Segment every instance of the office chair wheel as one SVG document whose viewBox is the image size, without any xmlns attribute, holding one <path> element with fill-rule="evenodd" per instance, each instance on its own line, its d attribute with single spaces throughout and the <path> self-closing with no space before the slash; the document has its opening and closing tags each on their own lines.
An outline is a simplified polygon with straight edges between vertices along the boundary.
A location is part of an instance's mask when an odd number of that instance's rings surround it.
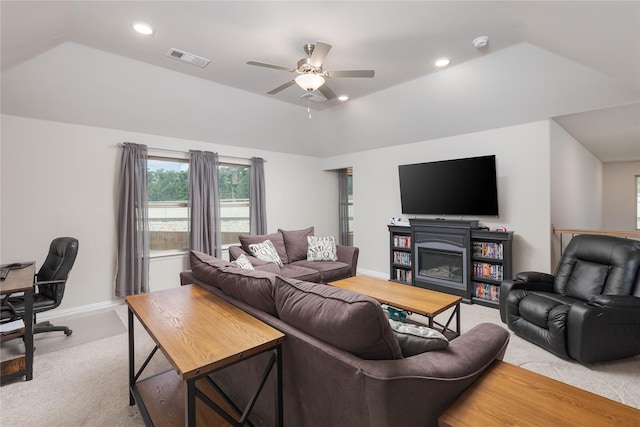
<svg viewBox="0 0 640 427">
<path fill-rule="evenodd" d="M 66 336 L 70 336 L 73 332 L 72 330 L 68 329 L 69 330 L 65 330 L 64 332 Z"/>
</svg>

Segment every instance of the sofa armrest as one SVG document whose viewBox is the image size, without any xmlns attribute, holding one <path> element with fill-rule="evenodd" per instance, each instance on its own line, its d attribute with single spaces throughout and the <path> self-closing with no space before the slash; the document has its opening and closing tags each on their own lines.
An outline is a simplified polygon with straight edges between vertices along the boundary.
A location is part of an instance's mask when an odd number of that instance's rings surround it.
<svg viewBox="0 0 640 427">
<path fill-rule="evenodd" d="M 357 267 L 359 252 L 359 248 L 354 246 L 350 246 L 336 245 L 338 261 L 345 263 L 349 265 L 351 269 L 351 276 L 355 276 L 357 271 Z"/>
</svg>

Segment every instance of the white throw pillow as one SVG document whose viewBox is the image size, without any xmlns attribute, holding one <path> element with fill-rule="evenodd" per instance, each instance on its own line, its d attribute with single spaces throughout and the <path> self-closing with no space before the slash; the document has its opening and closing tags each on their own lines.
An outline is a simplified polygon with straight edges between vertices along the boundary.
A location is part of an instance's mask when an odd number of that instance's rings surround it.
<svg viewBox="0 0 640 427">
<path fill-rule="evenodd" d="M 421 326 L 397 321 L 389 318 L 389 323 L 400 346 L 403 356 L 407 357 L 426 352 L 446 348 L 449 344 L 448 339 L 441 333 L 425 326 Z"/>
<path fill-rule="evenodd" d="M 274 263 L 281 267 L 284 266 L 282 262 L 273 243 L 269 240 L 266 240 L 261 243 L 253 244 L 249 245 L 249 249 L 252 255 L 261 260 Z"/>
<path fill-rule="evenodd" d="M 237 259 L 231 262 L 231 265 L 242 269 L 253 270 L 255 269 L 246 255 L 242 254 L 237 258 Z"/>
<path fill-rule="evenodd" d="M 307 261 L 337 261 L 337 252 L 335 240 L 333 236 L 324 237 L 316 236 L 307 236 L 308 247 L 307 254 Z"/>
</svg>

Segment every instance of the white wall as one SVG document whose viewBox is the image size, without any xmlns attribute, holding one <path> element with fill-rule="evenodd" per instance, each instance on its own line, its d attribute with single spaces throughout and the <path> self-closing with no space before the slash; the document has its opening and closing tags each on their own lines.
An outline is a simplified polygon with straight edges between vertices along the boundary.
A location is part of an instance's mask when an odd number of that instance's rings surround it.
<svg viewBox="0 0 640 427">
<path fill-rule="evenodd" d="M 467 134 L 459 136 L 361 152 L 353 154 L 323 159 L 323 169 L 330 169 L 353 166 L 354 210 L 354 242 L 360 249 L 359 270 L 386 277 L 389 273 L 389 238 L 387 226 L 391 217 L 401 215 L 400 197 L 397 165 L 457 158 L 496 154 L 497 166 L 500 218 L 483 217 L 479 218 L 467 217 L 463 219 L 478 219 L 487 226 L 503 225 L 515 232 L 514 251 L 514 271 L 532 270 L 549 271 L 550 265 L 549 242 L 550 238 L 549 151 L 549 122 L 544 121 L 529 124 Z"/>
<path fill-rule="evenodd" d="M 1 198 L 1 263 L 34 260 L 40 265 L 44 260 L 50 241 L 57 236 L 69 235 L 79 239 L 79 254 L 70 277 L 61 310 L 70 312 L 75 308 L 108 304 L 114 301 L 116 222 L 116 193 L 120 159 L 118 143 L 127 141 L 145 144 L 149 147 L 182 150 L 196 149 L 216 151 L 221 155 L 244 157 L 260 156 L 266 159 L 265 170 L 268 232 L 275 232 L 277 228 L 296 229 L 315 225 L 317 234 L 337 234 L 337 179 L 334 173 L 321 171 L 317 158 L 242 148 L 217 143 L 194 141 L 123 131 L 2 115 Z M 156 290 L 179 285 L 178 273 L 185 268 L 185 256 L 152 260 L 150 270 L 151 289 Z"/>
<path fill-rule="evenodd" d="M 610 230 L 632 231 L 636 229 L 636 216 L 637 204 L 636 181 L 635 176 L 640 174 L 640 162 L 628 162 L 610 163 L 604 164 L 603 171 L 603 221 L 602 228 Z"/>
<path fill-rule="evenodd" d="M 551 120 L 550 130 L 551 150 L 550 160 L 551 164 L 551 224 L 557 228 L 586 229 L 602 229 L 603 171 L 602 163 L 561 127 Z M 554 268 L 560 258 L 560 235 L 554 235 L 552 241 L 552 264 Z M 570 238 L 564 235 L 562 241 L 564 247 Z"/>
</svg>

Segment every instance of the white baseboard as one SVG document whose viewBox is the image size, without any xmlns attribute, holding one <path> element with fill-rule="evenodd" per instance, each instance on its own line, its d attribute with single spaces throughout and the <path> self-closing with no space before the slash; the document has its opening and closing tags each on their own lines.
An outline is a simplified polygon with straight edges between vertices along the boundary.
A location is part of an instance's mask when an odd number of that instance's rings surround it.
<svg viewBox="0 0 640 427">
<path fill-rule="evenodd" d="M 125 303 L 123 298 L 97 303 L 65 309 L 57 309 L 42 313 L 37 315 L 38 322 L 65 316 L 85 313 L 97 310 L 113 308 Z"/>
<path fill-rule="evenodd" d="M 383 273 L 376 271 L 365 269 L 358 268 L 357 270 L 357 274 L 360 275 L 364 275 L 386 280 L 390 279 L 388 273 Z"/>
</svg>

